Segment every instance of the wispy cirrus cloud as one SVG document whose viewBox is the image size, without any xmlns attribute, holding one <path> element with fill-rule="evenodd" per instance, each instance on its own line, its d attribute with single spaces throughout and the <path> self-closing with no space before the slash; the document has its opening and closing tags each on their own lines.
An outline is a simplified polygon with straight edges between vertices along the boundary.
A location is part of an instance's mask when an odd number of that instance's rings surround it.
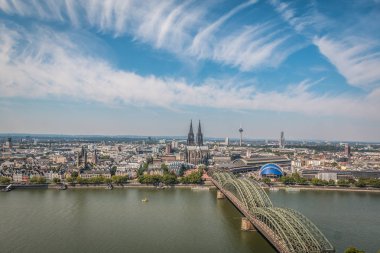
<svg viewBox="0 0 380 253">
<path fill-rule="evenodd" d="M 185 106 L 219 108 L 231 110 L 264 110 L 282 112 L 294 112 L 315 115 L 336 115 L 352 117 L 372 117 L 378 113 L 380 92 L 376 91 L 367 96 L 355 97 L 344 95 L 339 96 L 317 95 L 309 91 L 312 81 L 304 81 L 297 85 L 291 86 L 283 92 L 274 91 L 268 92 L 257 91 L 254 86 L 243 86 L 223 85 L 226 81 L 206 80 L 199 84 L 188 83 L 182 80 L 169 78 L 159 78 L 152 75 L 142 76 L 131 72 L 115 69 L 105 60 L 84 54 L 82 48 L 71 41 L 74 34 L 53 31 L 45 27 L 34 29 L 30 31 L 20 27 L 1 24 L 0 29 L 0 84 L 0 97 L 52 98 L 51 97 L 68 99 L 94 101 L 110 105 L 130 105 L 169 108 L 181 108 Z"/>
<path fill-rule="evenodd" d="M 256 21 L 247 25 L 234 25 L 233 17 L 243 10 L 249 10 L 258 0 L 253 0 L 241 3 L 225 13 L 218 13 L 216 20 L 213 10 L 216 6 L 216 2 L 178 1 L 163 1 L 109 0 L 105 1 L 99 0 L 53 0 L 25 2 L 21 0 L 5 0 L 0 2 L 0 10 L 8 14 L 66 23 L 70 24 L 76 27 L 91 27 L 96 29 L 100 32 L 110 33 L 116 36 L 128 35 L 139 41 L 149 44 L 158 49 L 164 49 L 181 57 L 188 57 L 198 59 L 210 60 L 237 68 L 243 71 L 250 71 L 257 68 L 270 67 L 276 67 L 280 64 L 290 55 L 303 46 L 293 40 L 291 34 L 276 26 L 273 20 Z M 233 33 L 224 29 L 228 25 L 234 29 Z M 270 23 L 271 29 L 266 29 Z M 256 28 L 261 28 L 260 32 Z"/>
<path fill-rule="evenodd" d="M 334 65 L 339 73 L 347 80 L 347 83 L 353 86 L 370 90 L 380 85 L 380 74 L 379 70 L 380 66 L 380 39 L 373 34 L 369 33 L 364 37 L 359 38 L 356 34 L 361 34 L 360 30 L 369 24 L 373 24 L 373 13 L 368 21 L 364 16 L 353 13 L 350 17 L 354 19 L 361 19 L 353 26 L 350 22 L 346 25 L 340 21 L 335 20 L 320 13 L 317 9 L 318 1 L 308 6 L 308 12 L 301 14 L 297 14 L 297 8 L 288 3 L 283 2 L 280 0 L 271 0 L 270 2 L 285 21 L 298 32 L 304 35 L 319 49 L 320 53 L 326 57 L 330 63 Z M 322 35 L 319 31 L 321 27 L 328 27 L 332 27 L 337 26 L 341 29 L 329 29 L 329 33 Z"/>
<path fill-rule="evenodd" d="M 313 41 L 323 55 L 326 56 L 329 61 L 336 66 L 337 70 L 346 78 L 348 83 L 355 86 L 365 88 L 371 88 L 380 86 L 380 53 L 374 48 L 377 46 L 366 40 L 359 40 L 354 41 L 346 40 L 338 40 L 327 37 L 316 37 Z"/>
</svg>

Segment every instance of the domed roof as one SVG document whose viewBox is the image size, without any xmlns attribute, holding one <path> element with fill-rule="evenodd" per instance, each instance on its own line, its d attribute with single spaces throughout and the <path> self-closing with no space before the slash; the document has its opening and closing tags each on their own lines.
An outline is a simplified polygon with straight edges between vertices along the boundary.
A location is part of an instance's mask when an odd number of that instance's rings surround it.
<svg viewBox="0 0 380 253">
<path fill-rule="evenodd" d="M 276 164 L 266 164 L 262 166 L 259 173 L 261 174 L 259 175 L 270 175 L 283 176 L 284 173 L 283 172 L 281 168 Z"/>
</svg>

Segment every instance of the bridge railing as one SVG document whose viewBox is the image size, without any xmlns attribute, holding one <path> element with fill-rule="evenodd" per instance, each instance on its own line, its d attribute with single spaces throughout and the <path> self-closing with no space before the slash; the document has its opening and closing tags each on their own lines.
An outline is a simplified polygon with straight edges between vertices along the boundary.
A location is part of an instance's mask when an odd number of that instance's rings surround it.
<svg viewBox="0 0 380 253">
<path fill-rule="evenodd" d="M 297 211 L 286 208 L 278 208 L 274 207 L 267 194 L 260 186 L 257 182 L 246 179 L 240 179 L 228 173 L 217 172 L 212 175 L 212 181 L 215 185 L 251 222 L 268 240 L 279 252 L 295 252 L 299 253 L 324 252 L 335 252 L 334 248 L 331 244 L 318 228 L 308 219 Z"/>
</svg>

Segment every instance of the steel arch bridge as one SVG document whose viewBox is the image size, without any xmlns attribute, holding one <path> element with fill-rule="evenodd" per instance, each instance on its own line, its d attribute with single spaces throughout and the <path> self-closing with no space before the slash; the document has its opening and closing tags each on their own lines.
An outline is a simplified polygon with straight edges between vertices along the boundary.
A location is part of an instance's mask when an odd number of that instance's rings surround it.
<svg viewBox="0 0 380 253">
<path fill-rule="evenodd" d="M 335 249 L 322 233 L 310 220 L 300 213 L 294 210 L 287 208 L 282 208 L 274 207 L 271 201 L 266 193 L 257 181 L 244 178 L 238 178 L 229 173 L 223 172 L 214 172 L 212 175 L 212 180 L 215 185 L 239 210 L 268 241 L 281 253 L 320 253 L 335 252 Z"/>
</svg>

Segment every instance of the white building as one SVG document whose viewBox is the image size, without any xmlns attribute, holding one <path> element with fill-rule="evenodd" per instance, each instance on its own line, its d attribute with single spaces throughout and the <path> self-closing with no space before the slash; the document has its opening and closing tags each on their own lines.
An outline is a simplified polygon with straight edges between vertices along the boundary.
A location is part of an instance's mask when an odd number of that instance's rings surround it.
<svg viewBox="0 0 380 253">
<path fill-rule="evenodd" d="M 332 180 L 336 182 L 337 180 L 337 173 L 331 172 L 320 172 L 317 174 L 317 178 L 323 180 L 328 181 Z"/>
</svg>

